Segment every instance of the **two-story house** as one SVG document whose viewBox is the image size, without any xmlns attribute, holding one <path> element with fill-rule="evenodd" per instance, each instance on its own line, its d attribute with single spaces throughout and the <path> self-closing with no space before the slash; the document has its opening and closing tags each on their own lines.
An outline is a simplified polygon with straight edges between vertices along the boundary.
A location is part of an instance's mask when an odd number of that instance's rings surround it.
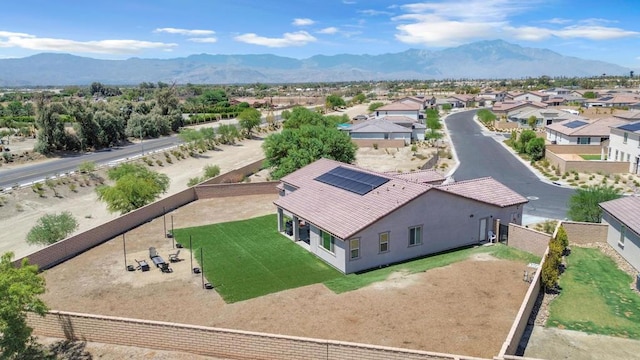
<svg viewBox="0 0 640 360">
<path fill-rule="evenodd" d="M 616 126 L 612 126 L 610 130 L 609 153 L 608 159 L 611 161 L 623 161 L 629 163 L 629 172 L 637 174 L 640 174 L 640 121 L 635 122 L 620 124 Z"/>
</svg>

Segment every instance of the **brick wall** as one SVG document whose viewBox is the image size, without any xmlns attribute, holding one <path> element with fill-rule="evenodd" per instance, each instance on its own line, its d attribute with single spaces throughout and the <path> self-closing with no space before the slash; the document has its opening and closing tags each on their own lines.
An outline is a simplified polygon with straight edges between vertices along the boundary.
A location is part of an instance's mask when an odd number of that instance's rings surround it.
<svg viewBox="0 0 640 360">
<path fill-rule="evenodd" d="M 246 177 L 259 171 L 263 168 L 263 164 L 266 159 L 261 159 L 240 168 L 233 170 L 210 179 L 198 185 L 206 185 L 226 183 L 236 183 L 242 181 Z"/>
<path fill-rule="evenodd" d="M 382 139 L 352 139 L 352 142 L 356 144 L 359 147 L 374 147 L 374 144 L 377 144 L 378 148 L 401 148 L 406 146 L 405 141 L 401 139 L 390 139 L 386 140 Z"/>
<path fill-rule="evenodd" d="M 568 238 L 570 244 L 579 244 L 577 245 L 593 243 L 607 243 L 608 226 L 604 224 L 596 223 L 575 222 L 569 221 L 563 221 L 562 224 L 567 234 Z"/>
<path fill-rule="evenodd" d="M 279 183 L 279 181 L 271 181 L 269 182 L 243 183 L 227 184 L 197 185 L 195 188 L 196 195 L 198 199 L 241 196 L 246 195 L 271 194 L 278 194 L 278 190 L 276 187 Z"/>
<path fill-rule="evenodd" d="M 575 171 L 585 173 L 593 173 L 602 172 L 608 174 L 625 173 L 629 171 L 629 164 L 625 162 L 607 161 L 589 161 L 585 160 L 583 161 L 567 160 L 563 159 L 554 152 L 548 148 L 552 145 L 548 145 L 545 154 L 545 158 L 553 165 L 560 169 L 561 174 L 570 171 Z M 577 152 L 577 154 L 588 154 L 585 152 Z"/>
<path fill-rule="evenodd" d="M 495 128 L 498 129 L 508 130 L 509 129 L 518 129 L 519 125 L 517 122 L 495 121 Z"/>
<path fill-rule="evenodd" d="M 35 335 L 102 343 L 190 353 L 202 355 L 235 359 L 270 359 L 287 360 L 310 359 L 336 360 L 359 359 L 384 360 L 420 360 L 424 359 L 435 360 L 480 360 L 476 358 L 456 355 L 327 340 L 316 339 L 234 330 L 152 321 L 55 311 L 51 311 L 45 318 L 29 313 L 28 322 L 34 330 Z"/>
<path fill-rule="evenodd" d="M 516 224 L 510 223 L 508 233 L 508 246 L 514 247 L 518 249 L 532 253 L 541 257 L 545 252 L 551 236 L 548 234 L 524 227 Z"/>
<path fill-rule="evenodd" d="M 597 154 L 597 155 L 601 154 L 601 145 L 546 145 L 546 151 L 550 151 L 557 154 Z"/>
<path fill-rule="evenodd" d="M 81 233 L 55 243 L 26 256 L 31 264 L 36 264 L 41 269 L 46 269 L 56 265 L 85 251 L 159 216 L 174 209 L 196 200 L 196 191 L 192 187 L 121 216 L 108 222 Z M 21 263 L 24 257 L 13 261 L 16 265 Z"/>
</svg>

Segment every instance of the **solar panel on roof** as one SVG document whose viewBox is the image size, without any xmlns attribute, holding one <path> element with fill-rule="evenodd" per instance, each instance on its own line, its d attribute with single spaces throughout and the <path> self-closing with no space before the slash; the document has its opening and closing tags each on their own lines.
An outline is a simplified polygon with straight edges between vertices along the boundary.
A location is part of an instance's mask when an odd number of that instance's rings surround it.
<svg viewBox="0 0 640 360">
<path fill-rule="evenodd" d="M 565 127 L 571 128 L 573 129 L 582 126 L 586 125 L 589 123 L 578 120 L 575 120 L 568 123 L 564 124 Z"/>
<path fill-rule="evenodd" d="M 620 129 L 627 131 L 635 132 L 636 131 L 640 131 L 640 122 L 638 122 L 636 123 L 627 124 L 617 127 Z"/>
<path fill-rule="evenodd" d="M 608 101 L 614 98 L 611 96 L 607 96 L 605 97 L 599 98 L 598 101 Z"/>
<path fill-rule="evenodd" d="M 339 166 L 315 178 L 316 180 L 326 184 L 352 192 L 360 195 L 364 195 L 378 187 L 389 181 L 390 179 L 383 177 Z"/>
</svg>

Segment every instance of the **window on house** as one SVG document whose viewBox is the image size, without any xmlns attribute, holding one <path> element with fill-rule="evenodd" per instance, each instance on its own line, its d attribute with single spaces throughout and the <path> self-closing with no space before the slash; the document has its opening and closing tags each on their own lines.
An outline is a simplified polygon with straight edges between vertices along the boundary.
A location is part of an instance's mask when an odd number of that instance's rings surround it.
<svg viewBox="0 0 640 360">
<path fill-rule="evenodd" d="M 608 150 L 608 157 L 610 160 L 611 156 L 612 150 L 610 147 Z"/>
<path fill-rule="evenodd" d="M 626 160 L 628 162 L 630 162 L 630 155 L 631 154 L 627 153 Z"/>
<path fill-rule="evenodd" d="M 349 243 L 350 243 L 350 259 L 358 259 L 360 256 L 360 240 L 358 239 L 351 239 Z"/>
<path fill-rule="evenodd" d="M 624 134 L 623 143 L 626 144 L 628 140 L 628 133 L 625 132 Z"/>
<path fill-rule="evenodd" d="M 333 253 L 334 252 L 334 248 L 335 238 L 330 234 L 326 232 L 322 231 L 321 233 L 322 237 L 321 246 L 328 251 Z"/>
<path fill-rule="evenodd" d="M 577 142 L 577 144 L 586 144 L 586 145 L 590 144 L 591 140 L 591 138 L 589 137 L 578 137 Z"/>
<path fill-rule="evenodd" d="M 379 251 L 380 253 L 384 253 L 389 251 L 389 232 L 387 232 L 379 234 Z"/>
<path fill-rule="evenodd" d="M 619 245 L 624 245 L 624 243 L 626 235 L 626 226 L 622 225 L 620 229 L 620 232 Z"/>
<path fill-rule="evenodd" d="M 417 227 L 413 227 L 409 228 L 409 246 L 421 245 L 422 241 L 422 227 L 420 226 L 415 226 Z"/>
<path fill-rule="evenodd" d="M 619 151 L 617 149 L 615 152 L 615 161 L 619 161 L 618 160 Z"/>
</svg>

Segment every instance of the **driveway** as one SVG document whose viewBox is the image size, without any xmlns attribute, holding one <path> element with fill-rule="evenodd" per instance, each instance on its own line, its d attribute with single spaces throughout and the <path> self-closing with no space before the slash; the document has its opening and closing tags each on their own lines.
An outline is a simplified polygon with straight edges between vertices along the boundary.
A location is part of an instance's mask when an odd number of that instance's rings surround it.
<svg viewBox="0 0 640 360">
<path fill-rule="evenodd" d="M 490 134 L 472 119 L 476 111 L 467 111 L 449 115 L 445 121 L 460 164 L 454 175 L 456 181 L 472 179 L 479 177 L 490 176 L 531 200 L 524 208 L 524 215 L 546 218 L 559 219 L 566 218 L 568 200 L 575 190 L 560 187 L 541 181 L 534 173 L 499 142 L 505 139 L 501 136 Z"/>
</svg>

